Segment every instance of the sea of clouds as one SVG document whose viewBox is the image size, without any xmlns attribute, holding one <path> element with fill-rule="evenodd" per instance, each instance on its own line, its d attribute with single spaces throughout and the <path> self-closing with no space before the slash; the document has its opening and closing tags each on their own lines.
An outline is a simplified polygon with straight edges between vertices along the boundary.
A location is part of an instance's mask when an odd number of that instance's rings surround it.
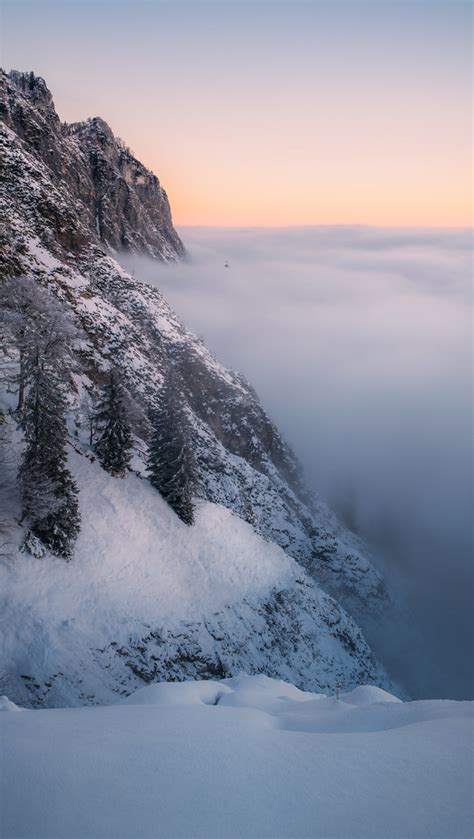
<svg viewBox="0 0 474 839">
<path fill-rule="evenodd" d="M 188 327 L 201 336 L 220 361 L 244 373 L 303 464 L 309 483 L 333 506 L 346 523 L 372 543 L 394 588 L 399 588 L 417 616 L 418 639 L 384 638 L 384 651 L 415 696 L 472 696 L 472 522 L 471 235 L 470 231 L 384 229 L 346 226 L 273 229 L 184 228 L 180 231 L 189 256 L 184 264 L 162 266 L 130 256 L 120 260 L 136 277 L 159 287 Z"/>
</svg>

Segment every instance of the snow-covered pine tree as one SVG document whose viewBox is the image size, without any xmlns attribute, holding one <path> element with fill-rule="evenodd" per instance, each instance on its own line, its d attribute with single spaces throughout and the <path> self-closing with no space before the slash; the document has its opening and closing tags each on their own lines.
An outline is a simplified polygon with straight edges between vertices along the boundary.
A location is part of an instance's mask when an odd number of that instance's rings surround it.
<svg viewBox="0 0 474 839">
<path fill-rule="evenodd" d="M 35 369 L 38 352 L 41 358 L 47 358 L 48 365 L 56 370 L 62 379 L 67 376 L 70 358 L 70 343 L 79 335 L 64 307 L 50 291 L 29 277 L 6 278 L 0 285 L 0 297 L 1 379 L 10 387 L 14 385 L 18 387 L 16 412 L 21 415 L 25 395 L 31 375 L 31 370 Z"/>
<path fill-rule="evenodd" d="M 29 529 L 25 542 L 26 549 L 30 549 L 35 537 L 54 554 L 68 559 L 72 554 L 73 546 L 80 529 L 80 517 L 78 503 L 78 489 L 67 467 L 67 454 L 66 449 L 68 432 L 65 418 L 66 402 L 63 390 L 63 384 L 55 372 L 38 357 L 37 365 L 31 372 L 31 379 L 25 400 L 21 421 L 26 445 L 22 458 L 19 474 L 20 485 L 22 493 L 22 519 Z"/>
<path fill-rule="evenodd" d="M 152 434 L 149 446 L 147 462 L 147 473 L 151 483 L 186 524 L 193 525 L 194 518 L 193 494 L 196 482 L 196 471 L 191 449 L 188 422 L 179 401 L 174 379 L 171 371 L 165 379 L 157 409 L 152 413 Z"/>
<path fill-rule="evenodd" d="M 31 279 L 21 277 L 5 279 L 0 285 L 1 301 L 0 314 L 2 359 L 1 366 L 1 378 L 10 390 L 11 385 L 17 385 L 17 401 L 16 412 L 22 413 L 26 384 L 28 354 L 36 332 L 35 323 L 38 317 L 44 317 L 44 305 L 41 295 L 41 291 Z"/>
<path fill-rule="evenodd" d="M 98 430 L 99 436 L 93 448 L 103 468 L 113 476 L 123 476 L 130 462 L 132 454 L 132 436 L 126 410 L 124 389 L 120 379 L 120 374 L 118 369 L 112 368 L 106 380 L 95 414 L 95 423 Z"/>
<path fill-rule="evenodd" d="M 64 307 L 48 289 L 40 285 L 31 277 L 5 279 L 1 286 L 2 308 L 2 331 L 5 337 L 3 375 L 7 383 L 18 385 L 18 401 L 16 410 L 24 433 L 25 445 L 18 475 L 22 498 L 22 520 L 28 528 L 24 546 L 29 550 L 37 550 L 39 541 L 57 555 L 69 558 L 79 529 L 78 490 L 66 465 L 67 436 L 65 387 L 69 371 L 70 347 L 78 333 Z"/>
<path fill-rule="evenodd" d="M 14 515 L 15 503 L 14 492 L 15 486 L 12 451 L 10 443 L 10 438 L 6 415 L 0 407 L 0 556 L 8 555 L 8 550 L 11 545 L 10 538 L 14 520 Z"/>
</svg>

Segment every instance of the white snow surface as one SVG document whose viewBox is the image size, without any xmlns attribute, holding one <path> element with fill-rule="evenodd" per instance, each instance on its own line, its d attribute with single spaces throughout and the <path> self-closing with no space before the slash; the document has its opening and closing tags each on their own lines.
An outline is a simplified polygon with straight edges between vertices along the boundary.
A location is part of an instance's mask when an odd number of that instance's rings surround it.
<svg viewBox="0 0 474 839">
<path fill-rule="evenodd" d="M 222 506 L 198 499 L 195 525 L 186 527 L 147 480 L 132 472 L 122 479 L 109 476 L 92 457 L 71 449 L 69 464 L 80 488 L 80 507 L 83 525 L 71 563 L 47 554 L 41 558 L 17 550 L 0 559 L 0 686 L 17 704 L 44 707 L 110 703 L 117 696 L 129 694 L 148 681 L 230 676 L 243 669 L 254 673 L 266 672 L 313 689 L 328 689 L 341 680 L 348 688 L 371 678 L 387 687 L 390 683 L 374 661 L 365 642 L 350 619 L 279 546 L 259 536 L 250 525 Z M 357 648 L 346 644 L 346 633 L 357 642 Z M 19 527 L 14 535 L 20 546 L 23 533 Z"/>
<path fill-rule="evenodd" d="M 72 564 L 51 556 L 39 559 L 25 553 L 0 560 L 1 650 L 2 667 L 17 672 L 21 655 L 47 663 L 48 658 L 55 659 L 55 667 L 67 669 L 68 661 L 80 647 L 98 647 L 111 640 L 124 643 L 135 630 L 149 624 L 175 626 L 181 621 L 197 620 L 250 596 L 254 599 L 264 598 L 275 586 L 286 587 L 300 568 L 277 546 L 260 538 L 249 525 L 222 506 L 200 501 L 194 527 L 185 526 L 148 481 L 132 474 L 123 479 L 113 479 L 95 462 L 73 452 L 69 461 L 81 490 L 81 513 L 83 524 Z"/>
<path fill-rule="evenodd" d="M 4 696 L 0 696 L 0 712 L 15 712 L 24 710 L 10 700 L 9 700 L 7 696 L 3 695 Z"/>
<path fill-rule="evenodd" d="M 230 680 L 150 685 L 118 705 L 90 708 L 39 710 L 1 715 L 1 763 L 2 838 L 7 839 L 220 839 L 299 839 L 383 839 L 465 839 L 472 836 L 472 702 L 436 701 L 403 702 L 376 688 L 364 685 L 338 699 L 301 691 L 286 682 L 243 674 Z"/>
</svg>

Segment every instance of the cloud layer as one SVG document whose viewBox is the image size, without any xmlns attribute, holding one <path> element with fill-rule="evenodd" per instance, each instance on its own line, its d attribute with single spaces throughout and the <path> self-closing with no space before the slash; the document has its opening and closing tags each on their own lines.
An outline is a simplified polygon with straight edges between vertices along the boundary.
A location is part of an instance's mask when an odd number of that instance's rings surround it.
<svg viewBox="0 0 474 839">
<path fill-rule="evenodd" d="M 419 648 L 402 651 L 395 636 L 388 641 L 395 665 L 417 695 L 464 696 L 471 692 L 468 657 L 472 654 L 472 591 L 470 514 L 472 501 L 470 446 L 471 422 L 471 390 L 470 235 L 467 231 L 394 230 L 359 227 L 316 227 L 288 229 L 184 229 L 180 231 L 190 256 L 186 265 L 160 266 L 130 256 L 125 263 L 140 278 L 159 287 L 189 328 L 201 335 L 220 360 L 245 374 L 256 388 L 263 403 L 303 462 L 309 481 L 346 521 L 374 544 L 394 585 L 402 588 L 419 618 Z"/>
</svg>

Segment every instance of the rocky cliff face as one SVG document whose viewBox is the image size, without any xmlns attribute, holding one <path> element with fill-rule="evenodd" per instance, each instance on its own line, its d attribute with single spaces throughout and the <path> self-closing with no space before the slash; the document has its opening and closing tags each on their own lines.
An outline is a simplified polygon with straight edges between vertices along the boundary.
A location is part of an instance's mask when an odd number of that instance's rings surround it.
<svg viewBox="0 0 474 839">
<path fill-rule="evenodd" d="M 43 212 L 55 225 L 55 232 L 63 246 L 77 253 L 86 242 L 97 241 L 115 250 L 137 251 L 166 262 L 184 256 L 184 248 L 172 224 L 168 198 L 157 177 L 136 160 L 131 152 L 102 119 L 96 118 L 70 125 L 61 122 L 55 110 L 52 97 L 43 79 L 31 73 L 13 72 L 8 75 L 2 73 L 1 110 L 2 119 L 22 141 L 25 149 L 43 162 L 49 171 L 51 180 L 57 188 L 66 183 L 69 197 L 75 201 L 66 215 L 62 206 L 59 215 L 56 202 L 43 197 Z"/>
<path fill-rule="evenodd" d="M 214 675 L 218 666 L 222 675 L 258 666 L 249 646 L 261 644 L 258 637 L 265 618 L 265 648 L 274 650 L 266 667 L 312 689 L 336 678 L 350 688 L 362 673 L 364 680 L 388 684 L 354 621 L 358 621 L 369 634 L 389 602 L 383 581 L 369 561 L 367 547 L 341 526 L 325 505 L 307 491 L 294 456 L 259 403 L 250 385 L 239 375 L 222 367 L 195 336 L 186 330 L 158 291 L 133 279 L 114 261 L 111 248 L 135 249 L 160 259 L 177 259 L 184 249 L 173 229 L 167 199 L 156 177 L 142 166 L 98 118 L 69 126 L 61 125 L 44 81 L 30 74 L 13 73 L 2 77 L 0 152 L 2 157 L 2 216 L 6 219 L 0 250 L 2 276 L 28 275 L 50 290 L 71 310 L 84 336 L 75 353 L 70 392 L 70 421 L 77 453 L 87 456 L 84 410 L 111 362 L 120 367 L 130 396 L 137 447 L 136 471 L 142 472 L 147 433 L 146 414 L 157 399 L 171 357 L 181 370 L 183 403 L 190 420 L 199 475 L 198 495 L 205 501 L 222 505 L 251 524 L 259 536 L 278 545 L 301 566 L 303 589 L 274 592 L 256 608 L 253 626 L 248 603 L 231 603 L 233 621 L 208 615 L 188 629 L 177 629 L 168 647 L 160 640 L 160 661 L 149 649 L 163 633 L 163 627 L 152 627 L 120 644 L 138 674 L 144 671 L 146 680 L 172 673 L 174 678 Z M 332 654 L 322 662 L 309 653 L 319 632 L 334 638 L 344 654 L 344 666 Z M 245 615 L 245 655 L 232 636 L 239 617 Z M 305 655 L 294 652 L 301 647 L 299 614 L 305 626 Z M 110 668 L 109 656 L 118 657 L 112 644 L 103 666 Z M 36 676 L 41 697 L 43 673 Z M 206 653 L 206 644 L 215 651 L 214 659 Z M 197 666 L 189 665 L 189 648 Z M 281 633 L 291 633 L 282 644 Z"/>
<path fill-rule="evenodd" d="M 93 194 L 88 201 L 89 212 L 94 214 L 96 232 L 99 239 L 113 249 L 138 251 L 159 259 L 171 260 L 184 256 L 184 248 L 172 225 L 170 208 L 166 193 L 153 173 L 149 171 L 137 160 L 123 142 L 116 138 L 105 121 L 97 117 L 84 122 L 63 126 L 63 133 L 75 140 L 85 153 L 94 188 Z"/>
</svg>

